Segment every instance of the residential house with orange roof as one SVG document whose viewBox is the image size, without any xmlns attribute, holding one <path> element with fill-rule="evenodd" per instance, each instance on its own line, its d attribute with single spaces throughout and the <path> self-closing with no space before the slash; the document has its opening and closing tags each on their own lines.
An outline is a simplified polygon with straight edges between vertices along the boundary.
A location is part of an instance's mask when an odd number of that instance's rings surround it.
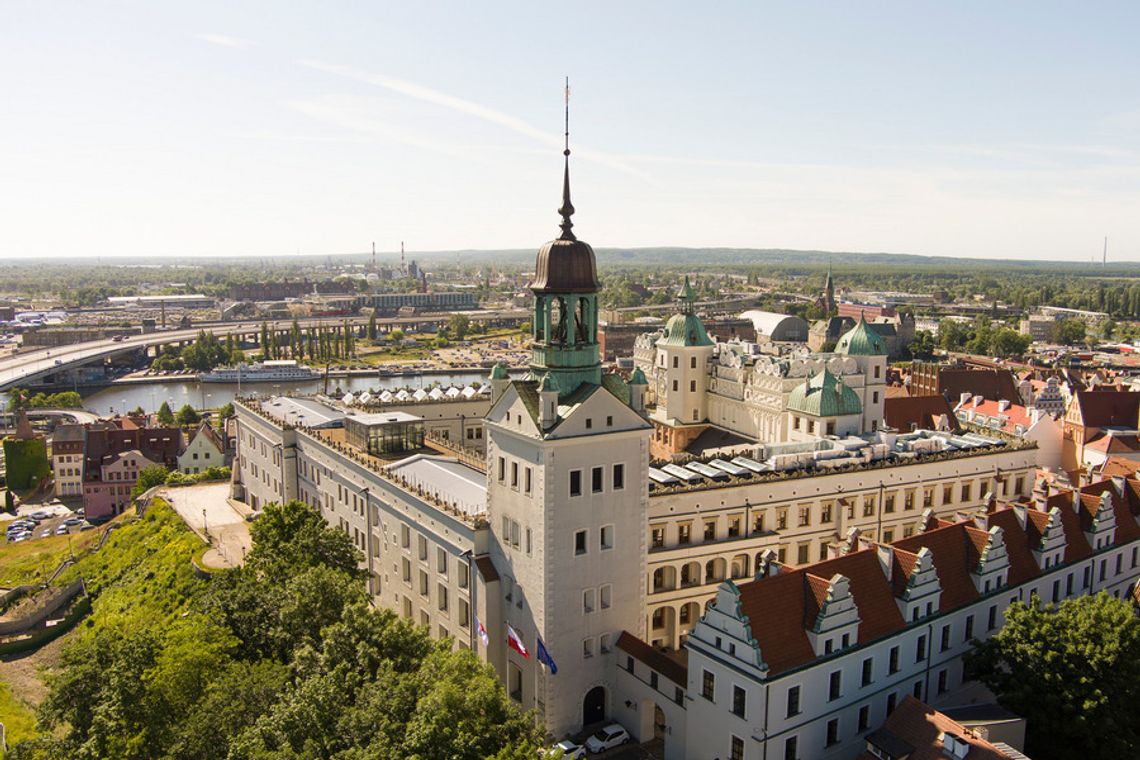
<svg viewBox="0 0 1140 760">
<path fill-rule="evenodd" d="M 1112 390 L 1078 390 L 1063 417 L 1062 442 L 1062 467 L 1071 474 L 1080 472 L 1085 458 L 1085 446 L 1106 432 L 1111 431 L 1119 433 L 1135 433 L 1140 425 L 1140 392 Z"/>
<path fill-rule="evenodd" d="M 978 395 L 965 394 L 954 409 L 955 416 L 963 423 L 994 430 L 1035 442 L 1037 446 L 1037 466 L 1055 469 L 1061 467 L 1062 441 L 1062 424 L 1054 415 L 1036 408 L 1016 404 L 1004 399 L 987 399 Z"/>
<path fill-rule="evenodd" d="M 1000 742 L 991 742 L 976 732 L 908 694 L 879 728 L 866 737 L 866 750 L 857 760 L 944 760 L 948 758 L 955 760 L 1029 760 L 1019 750 Z"/>
</svg>

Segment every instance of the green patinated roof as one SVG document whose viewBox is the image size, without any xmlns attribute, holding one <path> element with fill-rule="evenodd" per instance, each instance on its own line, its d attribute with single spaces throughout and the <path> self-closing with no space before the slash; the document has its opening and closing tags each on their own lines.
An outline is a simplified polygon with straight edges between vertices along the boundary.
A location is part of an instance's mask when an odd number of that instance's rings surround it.
<svg viewBox="0 0 1140 760">
<path fill-rule="evenodd" d="M 688 276 L 686 275 L 683 284 L 678 291 L 676 297 L 677 299 L 687 301 L 693 301 L 696 297 L 694 289 L 692 287 Z"/>
<path fill-rule="evenodd" d="M 635 368 L 630 377 L 628 384 L 631 385 L 643 385 L 647 386 L 648 384 L 646 377 L 640 368 Z"/>
<path fill-rule="evenodd" d="M 835 353 L 846 355 L 859 355 L 868 356 L 887 355 L 887 350 L 883 338 L 867 324 L 862 314 L 859 323 L 840 338 L 836 346 Z"/>
<path fill-rule="evenodd" d="M 508 374 L 506 368 L 503 364 L 496 364 L 492 369 L 490 375 L 490 380 L 501 380 L 508 379 Z"/>
<path fill-rule="evenodd" d="M 608 373 L 602 375 L 602 387 L 604 388 L 626 405 L 630 405 L 630 391 L 629 386 L 618 374 Z"/>
<path fill-rule="evenodd" d="M 538 392 L 561 392 L 557 382 L 552 373 L 545 373 L 542 377 L 537 388 Z"/>
<path fill-rule="evenodd" d="M 816 417 L 836 417 L 861 413 L 861 403 L 857 393 L 827 369 L 811 378 L 803 384 L 793 389 L 788 398 L 787 407 L 789 411 L 797 412 Z"/>
<path fill-rule="evenodd" d="M 657 346 L 674 346 L 681 347 L 710 346 L 714 344 L 709 337 L 701 320 L 695 314 L 677 314 L 670 318 L 665 327 L 663 337 L 657 341 Z"/>
</svg>

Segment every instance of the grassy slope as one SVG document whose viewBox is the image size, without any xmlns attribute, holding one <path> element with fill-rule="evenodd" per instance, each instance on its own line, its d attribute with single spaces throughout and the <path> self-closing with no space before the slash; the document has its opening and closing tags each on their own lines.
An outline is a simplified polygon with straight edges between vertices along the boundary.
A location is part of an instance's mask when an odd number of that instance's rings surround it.
<svg viewBox="0 0 1140 760">
<path fill-rule="evenodd" d="M 11 746 L 18 741 L 31 738 L 36 735 L 34 712 L 31 707 L 18 698 L 7 684 L 0 682 L 0 717 L 5 727 L 7 744 Z"/>
<path fill-rule="evenodd" d="M 39 538 L 15 544 L 7 543 L 0 545 L 0 587 L 12 587 L 42 581 L 56 569 L 69 553 L 69 536 L 53 536 L 46 538 Z M 85 532 L 77 533 L 70 536 L 70 550 L 78 554 L 87 550 L 98 542 L 101 530 L 90 530 Z"/>
<path fill-rule="evenodd" d="M 190 562 L 190 557 L 204 545 L 162 499 L 155 499 L 145 518 L 128 522 L 114 533 L 102 550 L 82 558 L 59 577 L 57 585 L 65 585 L 80 577 L 84 578 L 90 592 L 96 595 L 92 614 L 64 639 L 108 627 L 131 630 L 153 623 L 172 619 L 184 611 L 205 582 L 195 577 Z M 35 736 L 33 712 L 4 683 L 0 681 L 0 715 L 9 732 L 9 744 L 15 739 Z M 96 530 L 83 535 L 97 535 Z"/>
</svg>

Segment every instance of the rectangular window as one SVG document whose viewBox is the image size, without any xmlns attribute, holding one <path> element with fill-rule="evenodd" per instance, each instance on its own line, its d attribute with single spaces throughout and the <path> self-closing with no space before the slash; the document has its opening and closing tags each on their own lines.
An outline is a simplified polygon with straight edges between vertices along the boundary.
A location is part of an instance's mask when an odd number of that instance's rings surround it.
<svg viewBox="0 0 1140 760">
<path fill-rule="evenodd" d="M 833 671 L 829 677 L 829 701 L 833 701 L 841 697 L 841 691 L 842 671 Z"/>
<path fill-rule="evenodd" d="M 988 615 L 988 630 L 993 631 L 996 627 L 997 611 L 997 607 L 998 606 L 994 605 L 989 608 Z"/>
<path fill-rule="evenodd" d="M 940 695 L 945 693 L 948 689 L 948 671 L 944 669 L 938 673 L 937 680 L 937 693 Z"/>
<path fill-rule="evenodd" d="M 411 563 L 405 556 L 402 560 L 402 574 L 403 580 L 407 583 L 411 584 Z"/>
<path fill-rule="evenodd" d="M 865 658 L 862 663 L 861 684 L 862 688 L 868 686 L 872 683 L 873 677 L 873 658 Z"/>
<path fill-rule="evenodd" d="M 612 490 L 622 490 L 624 487 L 624 464 L 619 463 L 612 466 Z"/>
<path fill-rule="evenodd" d="M 592 484 L 592 493 L 599 493 L 603 491 L 603 467 L 594 467 L 591 472 Z"/>
<path fill-rule="evenodd" d="M 528 556 L 532 554 L 532 528 L 527 527 L 525 531 L 525 550 Z"/>
<path fill-rule="evenodd" d="M 575 533 L 575 555 L 582 555 L 587 553 L 587 531 L 582 530 Z"/>
<path fill-rule="evenodd" d="M 583 591 L 583 613 L 588 614 L 593 612 L 595 608 L 595 593 L 593 589 L 587 589 Z"/>
<path fill-rule="evenodd" d="M 974 615 L 970 615 L 965 618 L 964 642 L 969 642 L 973 637 Z"/>
<path fill-rule="evenodd" d="M 410 530 L 409 526 L 405 525 L 401 525 L 401 546 L 406 549 L 410 547 Z"/>
<path fill-rule="evenodd" d="M 740 534 L 741 519 L 738 517 L 730 518 L 727 533 L 728 537 L 738 537 Z"/>
<path fill-rule="evenodd" d="M 428 557 L 427 542 L 426 538 L 422 536 L 417 536 L 418 544 L 418 555 L 420 560 L 426 561 Z"/>
<path fill-rule="evenodd" d="M 503 482 L 505 480 L 506 472 L 506 462 L 504 457 L 500 456 L 498 458 L 498 478 L 499 482 Z"/>
<path fill-rule="evenodd" d="M 784 760 L 798 760 L 798 739 L 795 735 L 785 740 L 784 753 Z"/>
<path fill-rule="evenodd" d="M 437 548 L 437 572 L 442 575 L 446 576 L 448 572 L 448 556 L 446 550 L 442 548 Z"/>
<path fill-rule="evenodd" d="M 861 732 L 869 729 L 870 721 L 869 705 L 865 705 L 860 708 L 858 714 L 858 726 L 857 730 Z"/>
<path fill-rule="evenodd" d="M 744 751 L 744 740 L 736 736 L 731 736 L 731 741 L 730 760 L 744 760 L 745 756 Z"/>
<path fill-rule="evenodd" d="M 469 587 L 469 568 L 466 564 L 461 563 L 457 564 L 458 584 L 458 588 L 465 589 Z"/>
<path fill-rule="evenodd" d="M 746 693 L 744 689 L 738 686 L 734 685 L 733 690 L 733 696 L 732 713 L 744 719 L 746 707 Z"/>
<path fill-rule="evenodd" d="M 702 689 L 701 693 L 704 698 L 710 701 L 714 701 L 715 681 L 715 675 L 711 672 L 707 670 L 704 670 L 702 676 Z"/>
<path fill-rule="evenodd" d="M 611 650 L 610 640 L 611 642 L 611 634 L 602 634 L 599 638 L 599 648 L 601 653 L 609 653 Z"/>
<path fill-rule="evenodd" d="M 517 462 L 511 461 L 511 475 L 510 484 L 512 488 L 519 488 L 519 466 Z"/>
<path fill-rule="evenodd" d="M 660 548 L 664 546 L 664 527 L 653 527 L 651 530 L 651 544 L 652 548 Z"/>
<path fill-rule="evenodd" d="M 828 721 L 826 725 L 826 745 L 831 746 L 839 742 L 839 721 L 837 717 Z"/>
<path fill-rule="evenodd" d="M 787 702 L 786 717 L 792 717 L 800 713 L 800 685 L 789 688 L 787 695 Z"/>
<path fill-rule="evenodd" d="M 951 626 L 948 624 L 942 627 L 941 632 L 940 651 L 946 652 L 950 648 L 951 634 Z"/>
<path fill-rule="evenodd" d="M 691 523 L 686 523 L 678 525 L 678 544 L 690 544 L 691 527 Z"/>
<path fill-rule="evenodd" d="M 614 544 L 614 526 L 610 525 L 602 527 L 600 531 L 600 548 L 603 550 L 608 550 L 613 548 Z"/>
<path fill-rule="evenodd" d="M 427 573 L 421 570 L 419 573 L 419 591 L 421 595 L 425 597 L 429 595 L 429 582 Z"/>
<path fill-rule="evenodd" d="M 923 661 L 926 656 L 926 636 L 921 634 L 916 641 L 915 660 L 916 663 Z"/>
<path fill-rule="evenodd" d="M 711 520 L 704 523 L 704 541 L 713 541 L 716 537 L 716 522 Z"/>
<path fill-rule="evenodd" d="M 885 497 L 884 504 L 884 512 L 889 513 L 893 513 L 895 510 L 895 498 L 893 494 Z"/>
<path fill-rule="evenodd" d="M 894 712 L 897 702 L 897 695 L 893 693 L 888 696 L 886 706 L 886 710 L 887 716 Z"/>
<path fill-rule="evenodd" d="M 593 638 L 587 638 L 583 640 L 583 659 L 593 658 L 594 642 Z"/>
<path fill-rule="evenodd" d="M 438 584 L 437 593 L 438 591 L 438 607 L 440 611 L 447 612 L 448 610 L 448 589 L 446 585 L 442 584 Z"/>
<path fill-rule="evenodd" d="M 971 497 L 971 488 L 970 484 L 966 483 L 961 485 L 961 501 L 966 502 L 970 501 Z"/>
<path fill-rule="evenodd" d="M 894 646 L 889 651 L 888 674 L 893 674 L 898 672 L 899 668 L 899 646 Z"/>
<path fill-rule="evenodd" d="M 785 530 L 787 527 L 787 510 L 779 510 L 777 514 L 777 530 Z"/>
<path fill-rule="evenodd" d="M 581 496 L 582 492 L 582 474 L 580 470 L 570 470 L 569 493 L 571 497 Z"/>
<path fill-rule="evenodd" d="M 601 610 L 610 608 L 612 599 L 612 584 L 605 584 L 599 588 L 599 602 Z"/>
</svg>

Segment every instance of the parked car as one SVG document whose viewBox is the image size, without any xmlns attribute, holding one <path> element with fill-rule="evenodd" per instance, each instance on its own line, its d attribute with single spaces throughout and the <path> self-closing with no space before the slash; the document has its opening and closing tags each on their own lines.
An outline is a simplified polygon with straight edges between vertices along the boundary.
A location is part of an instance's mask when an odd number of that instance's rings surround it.
<svg viewBox="0 0 1140 760">
<path fill-rule="evenodd" d="M 544 755 L 551 755 L 557 750 L 561 750 L 563 760 L 579 760 L 587 755 L 585 747 L 568 740 L 564 740 L 555 745 L 545 752 Z"/>
<path fill-rule="evenodd" d="M 64 535 L 69 533 L 68 525 L 60 525 L 56 528 L 55 533 L 57 535 Z"/>
<path fill-rule="evenodd" d="M 52 529 L 48 528 L 40 532 L 40 537 L 45 538 L 49 537 L 53 535 Z"/>
<path fill-rule="evenodd" d="M 85 523 L 80 526 L 80 531 L 85 531 L 90 530 L 95 528 L 96 526 L 90 523 Z"/>
<path fill-rule="evenodd" d="M 621 745 L 631 740 L 629 733 L 619 724 L 614 723 L 600 729 L 587 739 L 585 747 L 593 755 Z"/>
<path fill-rule="evenodd" d="M 33 519 L 41 521 L 49 518 L 50 516 L 47 512 L 40 510 L 35 511 L 29 516 Z"/>
</svg>

